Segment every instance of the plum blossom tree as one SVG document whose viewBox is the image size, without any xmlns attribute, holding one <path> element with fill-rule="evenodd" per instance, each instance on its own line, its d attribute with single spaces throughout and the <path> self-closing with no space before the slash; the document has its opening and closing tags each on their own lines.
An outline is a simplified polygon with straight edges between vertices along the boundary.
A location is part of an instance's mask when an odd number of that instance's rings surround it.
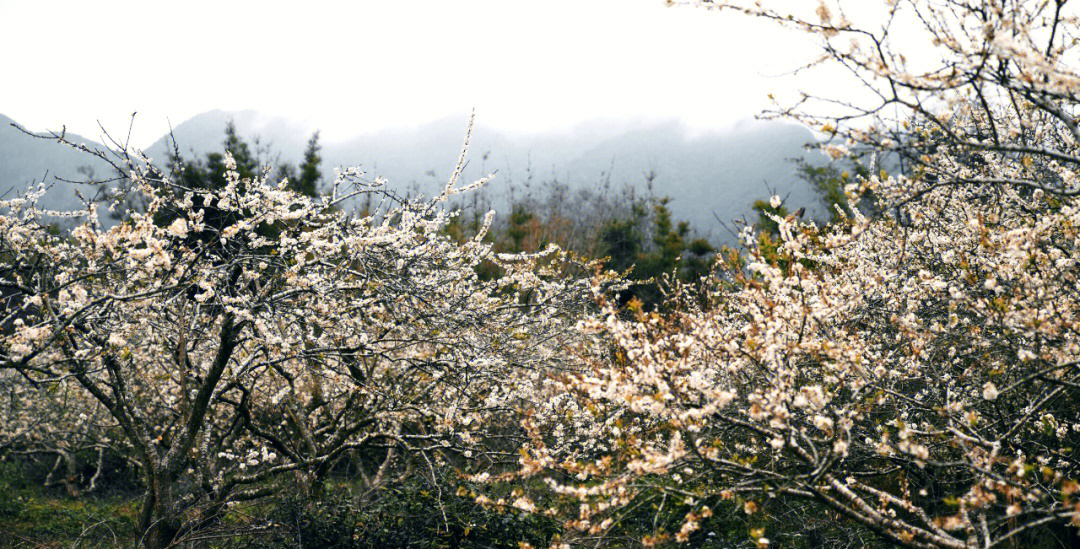
<svg viewBox="0 0 1080 549">
<path fill-rule="evenodd" d="M 1076 288 L 1076 206 L 1035 219 L 1019 216 L 988 223 L 989 212 L 975 204 L 957 208 L 955 192 L 929 195 L 913 209 L 937 212 L 934 223 L 916 224 L 898 239 L 895 223 L 873 223 L 862 217 L 849 226 L 823 231 L 781 218 L 780 260 L 771 264 L 753 247 L 744 266 L 733 265 L 706 309 L 686 298 L 684 309 L 664 319 L 650 314 L 627 320 L 610 306 L 582 327 L 605 335 L 614 345 L 613 359 L 597 359 L 592 370 L 566 377 L 565 387 L 596 421 L 565 441 L 542 435 L 541 417 L 557 423 L 561 415 L 538 413 L 533 419 L 536 436 L 523 461 L 523 474 L 544 474 L 554 492 L 568 496 L 573 504 L 571 527 L 595 534 L 620 520 L 618 510 L 639 498 L 666 494 L 687 503 L 687 521 L 674 538 L 686 541 L 704 512 L 736 497 L 755 510 L 759 498 L 804 498 L 816 501 L 897 543 L 913 546 L 963 547 L 999 544 L 1044 524 L 1065 523 L 1077 517 L 1077 468 L 1071 454 L 1080 436 L 1077 395 Z M 937 231 L 942 207 L 951 211 L 948 234 Z M 1030 203 L 1009 191 L 1015 205 Z M 887 188 L 891 182 L 873 181 L 875 188 Z"/>
<path fill-rule="evenodd" d="M 1076 193 L 1077 141 L 1080 137 L 1076 110 L 1080 60 L 1077 48 L 1077 12 L 1066 0 L 1030 1 L 964 1 L 888 0 L 869 2 L 819 1 L 693 0 L 684 4 L 767 19 L 810 36 L 820 44 L 821 54 L 806 69 L 824 65 L 847 75 L 853 91 L 849 97 L 820 96 L 806 91 L 792 104 L 778 105 L 765 116 L 794 118 L 830 137 L 824 151 L 837 159 L 858 148 L 899 156 L 908 175 L 919 175 L 920 192 L 943 186 L 975 184 L 985 187 L 1008 185 L 1071 195 Z"/>
<path fill-rule="evenodd" d="M 1077 198 L 1077 40 L 1079 19 L 1060 1 L 741 2 L 700 0 L 697 5 L 761 17 L 810 34 L 822 43 L 821 61 L 846 68 L 869 93 L 869 102 L 824 100 L 809 96 L 775 113 L 807 122 L 830 136 L 824 152 L 839 158 L 860 147 L 898 155 L 905 161 L 901 174 L 860 177 L 845 188 L 849 205 L 872 193 L 884 217 L 839 210 L 842 220 L 822 228 L 792 216 L 774 217 L 780 242 L 766 251 L 748 230 L 744 232 L 745 253 L 733 256 L 714 274 L 709 302 L 700 305 L 676 287 L 672 315 L 625 314 L 598 294 L 603 312 L 582 323 L 582 330 L 606 337 L 612 349 L 591 357 L 589 368 L 562 377 L 562 398 L 537 409 L 526 424 L 532 434 L 517 471 L 498 478 L 541 478 L 546 489 L 530 493 L 536 483 L 520 482 L 518 500 L 494 503 L 562 516 L 579 541 L 613 535 L 640 509 L 678 509 L 682 520 L 646 535 L 644 543 L 701 541 L 703 525 L 722 507 L 736 502 L 744 515 L 763 513 L 789 502 L 805 502 L 900 546 L 964 548 L 1075 540 L 1080 513 L 1080 302 L 1077 261 L 1080 257 L 1080 202 Z M 574 426 L 560 428 L 567 407 L 584 415 Z M 762 546 L 770 544 L 768 521 L 751 535 Z M 906 50 L 917 36 L 926 38 L 923 54 Z"/>
<path fill-rule="evenodd" d="M 106 230 L 99 225 L 89 204 L 84 222 L 65 236 L 47 232 L 34 193 L 0 202 L 0 278 L 5 308 L 0 349 L 0 382 L 4 386 L 3 444 L 16 449 L 49 448 L 56 453 L 66 444 L 106 446 L 136 463 L 145 484 L 139 525 L 145 547 L 165 547 L 218 520 L 228 505 L 269 495 L 286 482 L 298 482 L 315 493 L 333 466 L 346 455 L 356 456 L 368 495 L 402 476 L 468 458 L 475 469 L 504 459 L 516 444 L 489 443 L 514 437 L 498 429 L 537 394 L 532 388 L 568 360 L 560 349 L 579 336 L 568 319 L 588 304 L 589 283 L 566 274 L 575 261 L 554 247 L 538 254 L 496 257 L 480 236 L 459 245 L 440 231 L 454 215 L 444 207 L 448 197 L 486 182 L 458 186 L 465 153 L 444 190 L 432 199 L 396 200 L 380 181 L 364 182 L 356 169 L 340 172 L 328 196 L 314 198 L 291 191 L 288 182 L 271 183 L 265 175 L 242 179 L 231 156 L 226 156 L 225 180 L 215 187 L 193 189 L 125 149 L 114 161 L 129 191 L 145 197 L 146 210 L 127 212 L 126 221 Z M 338 206 L 362 192 L 380 196 L 382 207 L 372 215 L 356 217 Z M 475 268 L 481 261 L 495 262 L 504 275 L 492 281 L 479 280 Z"/>
</svg>

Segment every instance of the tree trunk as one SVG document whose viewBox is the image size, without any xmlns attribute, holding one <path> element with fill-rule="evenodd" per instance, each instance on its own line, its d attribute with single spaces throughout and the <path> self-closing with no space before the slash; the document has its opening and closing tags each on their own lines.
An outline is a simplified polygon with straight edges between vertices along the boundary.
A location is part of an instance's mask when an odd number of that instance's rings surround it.
<svg viewBox="0 0 1080 549">
<path fill-rule="evenodd" d="M 170 546 L 181 528 L 182 522 L 177 507 L 171 500 L 172 488 L 167 479 L 162 479 L 151 470 L 147 479 L 147 490 L 144 496 L 140 516 L 139 529 L 142 533 L 141 546 L 147 549 L 164 549 Z"/>
<path fill-rule="evenodd" d="M 149 531 L 145 533 L 144 542 L 145 549 L 165 549 L 170 546 L 176 535 L 179 530 L 179 523 L 162 519 L 158 519 L 152 525 Z"/>
</svg>

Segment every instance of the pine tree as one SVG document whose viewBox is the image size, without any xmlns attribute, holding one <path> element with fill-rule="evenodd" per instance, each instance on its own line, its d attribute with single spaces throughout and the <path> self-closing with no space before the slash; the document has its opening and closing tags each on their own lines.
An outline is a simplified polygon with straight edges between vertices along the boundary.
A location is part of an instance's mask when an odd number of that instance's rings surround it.
<svg viewBox="0 0 1080 549">
<path fill-rule="evenodd" d="M 304 155 L 303 160 L 299 167 L 299 173 L 297 177 L 289 179 L 289 188 L 294 191 L 305 196 L 314 197 L 318 195 L 318 184 L 323 176 L 319 170 L 319 165 L 322 159 L 319 153 L 321 147 L 318 142 L 320 132 L 316 131 L 309 140 Z"/>
</svg>

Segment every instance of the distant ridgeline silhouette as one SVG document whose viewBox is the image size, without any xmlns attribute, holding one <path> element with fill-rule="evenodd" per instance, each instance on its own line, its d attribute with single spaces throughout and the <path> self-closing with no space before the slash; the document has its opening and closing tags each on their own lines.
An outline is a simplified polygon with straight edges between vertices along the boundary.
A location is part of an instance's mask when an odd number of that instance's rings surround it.
<svg viewBox="0 0 1080 549">
<path fill-rule="evenodd" d="M 580 188 L 602 193 L 605 186 L 613 194 L 628 183 L 644 195 L 649 173 L 653 174 L 652 194 L 671 197 L 669 206 L 674 217 L 686 221 L 714 242 L 730 242 L 730 237 L 716 220 L 757 219 L 751 203 L 774 193 L 788 198 L 788 204 L 809 205 L 808 215 L 817 218 L 825 213 L 814 190 L 798 178 L 794 158 L 820 163 L 820 154 L 805 151 L 804 145 L 814 140 L 813 134 L 803 127 L 785 123 L 747 121 L 725 131 L 692 136 L 677 121 L 647 126 L 605 121 L 582 124 L 570 132 L 517 135 L 486 129 L 481 121 L 475 127 L 464 179 L 475 179 L 497 170 L 496 179 L 484 190 L 484 199 L 503 216 L 511 200 L 543 193 L 554 181 L 571 192 Z M 400 194 L 433 194 L 445 184 L 461 149 L 468 118 L 464 115 L 445 118 L 416 128 L 379 131 L 336 142 L 321 141 L 322 173 L 326 185 L 335 167 L 359 165 L 371 176 L 382 175 Z M 253 111 L 228 112 L 217 110 L 198 115 L 174 127 L 173 134 L 182 157 L 189 160 L 221 151 L 226 123 L 232 120 L 240 137 L 253 145 L 254 152 L 273 165 L 299 163 L 313 128 Z M 86 179 L 80 168 L 87 166 L 97 178 L 108 177 L 108 167 L 96 159 L 49 140 L 34 139 L 10 126 L 11 120 L 0 115 L 0 179 L 4 191 L 22 190 L 43 178 Z M 80 207 L 69 185 L 59 185 L 47 194 L 45 204 L 53 209 L 70 209 Z M 159 164 L 171 157 L 172 145 L 165 135 L 144 151 Z M 100 146 L 100 140 L 69 135 L 70 139 Z"/>
</svg>

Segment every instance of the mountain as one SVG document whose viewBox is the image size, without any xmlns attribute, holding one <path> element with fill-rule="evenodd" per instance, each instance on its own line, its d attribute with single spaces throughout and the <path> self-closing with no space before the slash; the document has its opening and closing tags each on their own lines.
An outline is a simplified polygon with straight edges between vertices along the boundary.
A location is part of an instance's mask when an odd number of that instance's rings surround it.
<svg viewBox="0 0 1080 549">
<path fill-rule="evenodd" d="M 75 186 L 65 183 L 57 183 L 58 179 L 86 181 L 89 173 L 98 179 L 108 178 L 113 170 L 107 163 L 86 153 L 58 143 L 56 140 L 35 138 L 12 126 L 14 120 L 0 114 L 0 197 L 10 198 L 17 192 L 22 192 L 40 183 L 53 184 L 42 199 L 41 204 L 50 209 L 62 211 L 81 209 L 82 205 L 76 193 L 76 188 L 85 198 L 90 198 L 97 190 L 96 186 Z M 67 132 L 66 138 L 75 143 L 80 143 L 95 149 L 104 150 L 103 146 L 93 140 Z"/>
<path fill-rule="evenodd" d="M 566 172 L 596 177 L 608 168 L 612 181 L 644 181 L 644 173 L 655 173 L 654 194 L 671 197 L 671 211 L 679 218 L 689 220 L 693 226 L 702 229 L 713 227 L 720 233 L 717 219 L 726 223 L 738 218 L 756 219 L 750 207 L 755 200 L 769 197 L 773 192 L 787 198 L 789 204 L 807 205 L 812 218 L 825 212 L 813 190 L 796 176 L 794 159 L 818 160 L 803 148 L 806 143 L 813 141 L 813 134 L 801 126 L 779 123 L 744 124 L 729 131 L 690 137 L 680 125 L 672 124 L 638 130 L 601 142 L 567 165 Z"/>
<path fill-rule="evenodd" d="M 593 121 L 564 132 L 518 134 L 496 131 L 479 123 L 474 127 L 463 181 L 467 183 L 496 171 L 496 178 L 483 190 L 484 200 L 503 212 L 511 196 L 544 195 L 544 186 L 556 181 L 570 189 L 617 190 L 626 183 L 645 193 L 647 174 L 651 174 L 653 194 L 671 197 L 671 211 L 716 242 L 731 240 L 716 220 L 755 219 L 750 204 L 773 193 L 786 197 L 789 204 L 806 205 L 812 217 L 823 216 L 824 211 L 812 189 L 795 176 L 794 157 L 817 162 L 818 156 L 806 152 L 803 145 L 814 140 L 812 132 L 800 126 L 777 122 L 746 121 L 727 130 L 694 135 L 678 122 L 648 124 L 617 121 Z M 362 133 L 348 140 L 322 143 L 324 179 L 332 179 L 334 167 L 361 166 L 367 177 L 384 176 L 399 194 L 433 194 L 443 188 L 460 155 L 467 126 L 467 116 L 451 116 L 421 126 Z M 222 149 L 225 124 L 232 119 L 240 136 L 250 142 L 258 138 L 256 149 L 269 164 L 298 163 L 313 128 L 279 117 L 266 116 L 255 111 L 214 111 L 196 116 L 174 127 L 172 133 L 182 157 L 193 158 Z M 0 134 L 0 177 L 21 189 L 43 176 L 47 168 L 51 174 L 74 178 L 80 165 L 93 163 L 90 157 L 45 140 L 35 140 L 10 127 L 4 118 Z M 172 144 L 167 135 L 146 149 L 147 155 L 161 163 L 171 156 Z M 57 205 L 73 206 L 78 203 L 69 195 L 56 195 Z"/>
<path fill-rule="evenodd" d="M 219 152 L 222 148 L 225 126 L 231 120 L 236 126 L 239 134 L 249 141 L 257 137 L 260 143 L 254 148 L 272 156 L 282 154 L 282 160 L 295 161 L 286 154 L 299 158 L 312 131 L 308 126 L 280 117 L 270 117 L 253 110 L 233 111 L 212 110 L 195 116 L 172 128 L 172 138 L 167 135 L 159 139 L 144 151 L 147 156 L 157 161 L 163 161 L 170 157 L 173 151 L 173 137 L 180 154 L 185 158 L 201 157 L 210 152 Z"/>
<path fill-rule="evenodd" d="M 508 135 L 478 127 L 474 129 L 465 181 L 471 181 L 497 170 L 496 178 L 485 189 L 499 212 L 508 193 L 543 193 L 543 186 L 555 180 L 573 189 L 617 188 L 625 183 L 645 192 L 646 174 L 653 174 L 653 194 L 671 197 L 670 208 L 677 218 L 687 220 L 697 229 L 708 232 L 714 240 L 729 240 L 716 219 L 729 222 L 737 218 L 757 219 L 750 206 L 757 199 L 767 198 L 773 192 L 787 198 L 789 204 L 807 205 L 812 218 L 824 217 L 824 209 L 813 190 L 795 175 L 795 157 L 818 163 L 820 155 L 806 152 L 804 145 L 815 140 L 812 132 L 800 126 L 782 123 L 749 122 L 726 131 L 694 136 L 682 125 L 674 122 L 605 132 L 585 128 L 566 133 L 525 136 Z M 401 190 L 430 194 L 441 189 L 452 171 L 461 148 L 467 120 L 463 117 L 443 120 L 411 130 L 381 132 L 326 146 L 322 154 L 327 166 L 360 165 L 372 175 L 384 176 Z"/>
</svg>

